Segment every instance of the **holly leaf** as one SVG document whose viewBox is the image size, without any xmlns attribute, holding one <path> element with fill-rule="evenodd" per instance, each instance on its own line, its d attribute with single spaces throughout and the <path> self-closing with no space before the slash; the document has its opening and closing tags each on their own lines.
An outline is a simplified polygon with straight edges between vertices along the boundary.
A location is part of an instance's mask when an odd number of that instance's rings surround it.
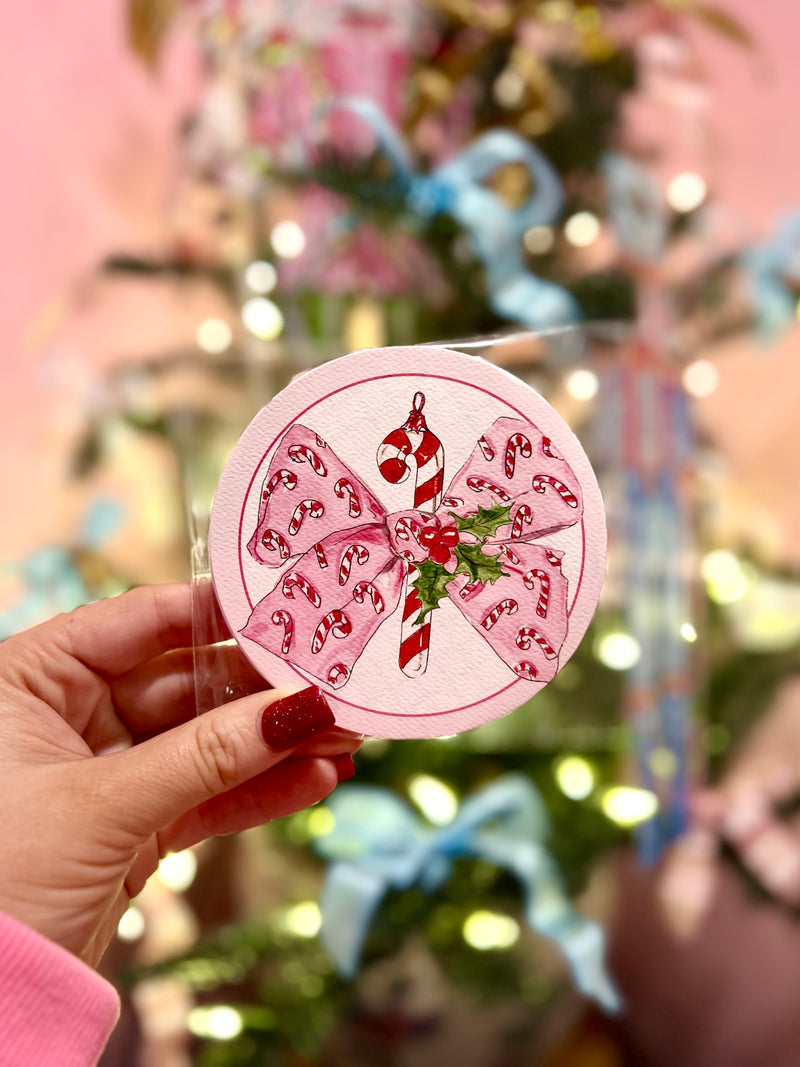
<svg viewBox="0 0 800 1067">
<path fill-rule="evenodd" d="M 460 543 L 453 549 L 458 563 L 454 574 L 467 573 L 471 583 L 482 582 L 494 582 L 505 575 L 502 569 L 501 557 L 497 555 L 492 556 L 484 554 L 480 544 L 468 544 Z M 502 509 L 506 512 L 510 509 Z"/>
<path fill-rule="evenodd" d="M 482 540 L 496 533 L 500 527 L 510 522 L 511 505 L 504 507 L 494 503 L 491 508 L 479 507 L 478 512 L 469 514 L 465 516 L 461 516 L 450 513 L 455 520 L 459 533 L 468 533 Z"/>
<path fill-rule="evenodd" d="M 412 584 L 417 591 L 421 604 L 421 612 L 415 620 L 415 625 L 420 625 L 428 612 L 437 608 L 440 600 L 447 597 L 446 585 L 453 581 L 454 575 L 449 573 L 441 566 L 436 564 L 429 559 L 414 565 L 419 573 Z"/>
</svg>

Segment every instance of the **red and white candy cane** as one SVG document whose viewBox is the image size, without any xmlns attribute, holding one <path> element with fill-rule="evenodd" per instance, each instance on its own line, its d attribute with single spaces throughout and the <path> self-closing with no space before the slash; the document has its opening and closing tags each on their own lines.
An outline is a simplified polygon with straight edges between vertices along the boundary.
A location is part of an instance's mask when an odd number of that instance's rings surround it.
<svg viewBox="0 0 800 1067">
<path fill-rule="evenodd" d="M 532 489 L 539 493 L 545 493 L 547 486 L 551 486 L 570 508 L 577 508 L 579 504 L 578 500 L 569 488 L 561 481 L 553 476 L 545 475 L 536 475 L 532 480 Z"/>
<path fill-rule="evenodd" d="M 412 508 L 428 514 L 434 514 L 442 502 L 444 479 L 444 450 L 439 438 L 429 430 L 423 411 L 426 396 L 418 391 L 413 397 L 412 410 L 403 426 L 387 435 L 377 451 L 377 464 L 382 477 L 394 485 L 408 478 L 412 465 L 416 473 Z M 412 562 L 408 561 L 403 596 L 403 612 L 401 624 L 401 638 L 398 662 L 403 673 L 412 677 L 423 674 L 427 667 L 431 628 L 430 614 L 420 625 L 416 621 L 422 604 L 413 584 L 419 572 Z M 417 531 L 409 520 L 408 525 L 396 530 L 397 536 L 403 539 L 416 538 Z"/>
<path fill-rule="evenodd" d="M 348 680 L 350 676 L 350 669 L 345 665 L 341 663 L 337 663 L 330 668 L 327 678 L 327 682 L 332 688 L 337 689 L 344 685 Z"/>
<path fill-rule="evenodd" d="M 526 680 L 535 680 L 538 674 L 537 667 L 528 661 L 522 661 L 513 667 L 514 672 L 520 677 Z"/>
<path fill-rule="evenodd" d="M 485 436 L 481 436 L 478 440 L 478 446 L 485 460 L 489 462 L 494 459 L 495 453 L 491 447 Z"/>
<path fill-rule="evenodd" d="M 515 468 L 517 451 L 524 458 L 530 458 L 532 451 L 532 447 L 528 438 L 523 434 L 518 432 L 510 436 L 507 442 L 504 461 L 505 473 L 507 478 L 513 478 Z"/>
<path fill-rule="evenodd" d="M 541 440 L 541 448 L 544 455 L 549 458 L 559 460 L 564 458 L 559 451 L 553 445 L 551 439 L 545 436 L 543 436 Z"/>
<path fill-rule="evenodd" d="M 354 487 L 349 479 L 342 477 L 334 484 L 334 492 L 337 497 L 341 499 L 347 498 L 348 504 L 348 513 L 350 517 L 358 517 L 361 513 L 361 507 L 359 498 Z"/>
<path fill-rule="evenodd" d="M 340 564 L 338 578 L 338 582 L 341 587 L 347 583 L 349 576 L 354 559 L 358 564 L 363 566 L 369 559 L 369 552 L 367 548 L 361 545 L 354 544 L 349 546 L 343 554 Z"/>
<path fill-rule="evenodd" d="M 378 467 L 383 478 L 393 484 L 403 482 L 410 474 L 410 463 L 412 459 L 416 475 L 413 504 L 414 509 L 434 513 L 441 502 L 444 478 L 444 451 L 440 440 L 428 428 L 423 412 L 425 397 L 423 393 L 418 392 L 414 394 L 412 410 L 403 426 L 387 435 L 379 447 L 377 454 Z"/>
<path fill-rule="evenodd" d="M 485 491 L 497 496 L 500 501 L 508 502 L 511 498 L 503 489 L 487 479 L 479 477 L 467 477 L 467 483 L 468 487 L 477 493 Z"/>
<path fill-rule="evenodd" d="M 283 625 L 284 629 L 284 635 L 282 643 L 282 654 L 287 655 L 290 649 L 294 632 L 294 627 L 293 620 L 290 614 L 282 610 L 276 610 L 272 615 L 272 622 L 276 625 Z"/>
<path fill-rule="evenodd" d="M 263 534 L 261 540 L 265 548 L 272 551 L 278 550 L 280 560 L 285 560 L 289 558 L 291 554 L 290 546 L 283 536 L 277 531 L 270 529 L 266 529 Z"/>
<path fill-rule="evenodd" d="M 292 571 L 283 578 L 281 590 L 284 596 L 290 599 L 294 599 L 294 590 L 298 588 L 313 607 L 317 608 L 321 606 L 321 599 L 315 588 L 301 575 L 296 572 Z"/>
<path fill-rule="evenodd" d="M 321 569 L 324 569 L 328 567 L 328 560 L 321 542 L 314 545 L 314 549 L 317 561 Z"/>
<path fill-rule="evenodd" d="M 559 568 L 560 569 L 562 565 L 563 552 L 557 552 L 547 548 L 545 551 L 546 558 L 548 563 Z"/>
<path fill-rule="evenodd" d="M 524 524 L 530 525 L 532 521 L 532 510 L 528 505 L 523 504 L 519 506 L 514 518 L 510 535 L 512 539 L 518 539 L 522 536 Z"/>
<path fill-rule="evenodd" d="M 292 461 L 296 463 L 307 462 L 315 473 L 319 476 L 323 478 L 327 476 L 327 469 L 324 463 L 316 453 L 310 447 L 300 444 L 293 444 L 288 449 L 288 454 Z"/>
<path fill-rule="evenodd" d="M 507 544 L 501 544 L 497 546 L 499 550 L 498 554 L 506 557 L 511 564 L 516 565 L 520 564 L 520 559 L 512 549 Z"/>
<path fill-rule="evenodd" d="M 278 486 L 282 484 L 289 491 L 294 490 L 297 484 L 297 476 L 292 472 L 286 469 L 280 469 L 273 474 L 268 483 L 263 489 L 262 494 L 262 500 L 267 501 Z"/>
<path fill-rule="evenodd" d="M 503 614 L 512 615 L 516 613 L 518 609 L 518 602 L 509 598 L 501 601 L 481 620 L 481 626 L 488 631 L 497 623 Z"/>
<path fill-rule="evenodd" d="M 378 589 L 370 581 L 361 581 L 356 584 L 353 589 L 353 597 L 359 603 L 363 603 L 368 596 L 376 614 L 381 614 L 385 609 L 385 603 Z"/>
<path fill-rule="evenodd" d="M 312 639 L 311 652 L 317 655 L 323 648 L 330 633 L 337 638 L 344 638 L 352 632 L 352 623 L 346 614 L 340 609 L 334 609 L 325 616 L 318 625 Z"/>
<path fill-rule="evenodd" d="M 319 501 L 311 499 L 305 499 L 295 507 L 289 524 L 288 531 L 290 535 L 296 535 L 299 531 L 306 517 L 307 516 L 313 519 L 321 517 L 324 513 L 324 505 Z"/>
<path fill-rule="evenodd" d="M 550 592 L 550 577 L 545 571 L 539 568 L 532 568 L 523 575 L 523 582 L 527 588 L 533 590 L 537 580 L 540 584 L 540 591 L 536 611 L 537 615 L 542 618 L 546 618 Z"/>
<path fill-rule="evenodd" d="M 532 639 L 539 646 L 547 659 L 553 659 L 557 656 L 557 652 L 552 647 L 549 643 L 535 628 L 528 626 L 523 626 L 519 630 L 515 640 L 517 646 L 521 649 L 526 650 L 530 648 Z"/>
</svg>

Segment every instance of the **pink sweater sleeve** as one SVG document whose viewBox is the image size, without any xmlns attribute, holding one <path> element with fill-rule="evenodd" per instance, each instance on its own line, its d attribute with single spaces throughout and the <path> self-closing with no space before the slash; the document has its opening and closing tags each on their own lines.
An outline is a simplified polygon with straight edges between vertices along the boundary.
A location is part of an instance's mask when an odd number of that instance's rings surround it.
<svg viewBox="0 0 800 1067">
<path fill-rule="evenodd" d="M 0 1067 L 92 1067 L 97 1061 L 118 1018 L 119 1000 L 113 987 L 69 952 L 0 912 L 0 1018 L 2 1022 L 2 1039 L 0 1043 Z"/>
</svg>

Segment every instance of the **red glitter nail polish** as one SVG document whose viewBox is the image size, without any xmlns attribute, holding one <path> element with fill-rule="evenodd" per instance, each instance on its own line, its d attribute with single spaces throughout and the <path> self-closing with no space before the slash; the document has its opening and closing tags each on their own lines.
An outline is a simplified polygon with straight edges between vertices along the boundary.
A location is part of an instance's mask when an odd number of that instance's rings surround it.
<svg viewBox="0 0 800 1067">
<path fill-rule="evenodd" d="M 270 749 L 280 751 L 297 746 L 335 724 L 335 718 L 321 690 L 314 685 L 268 706 L 263 713 L 261 720 L 261 729 L 263 740 Z"/>
</svg>

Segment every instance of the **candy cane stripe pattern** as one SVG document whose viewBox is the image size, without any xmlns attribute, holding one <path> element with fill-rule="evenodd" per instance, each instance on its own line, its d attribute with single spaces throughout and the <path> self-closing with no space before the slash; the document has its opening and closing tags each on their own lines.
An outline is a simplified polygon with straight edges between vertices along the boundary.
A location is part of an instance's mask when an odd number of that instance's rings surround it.
<svg viewBox="0 0 800 1067">
<path fill-rule="evenodd" d="M 513 670 L 521 679 L 532 681 L 536 679 L 538 675 L 538 671 L 534 664 L 533 664 L 528 661 L 522 661 L 514 665 Z"/>
<path fill-rule="evenodd" d="M 330 668 L 327 675 L 327 683 L 334 689 L 341 688 L 349 679 L 351 671 L 345 664 L 337 663 Z"/>
<path fill-rule="evenodd" d="M 474 477 L 467 477 L 467 486 L 474 492 L 479 493 L 486 491 L 497 496 L 502 502 L 508 502 L 511 498 L 504 490 L 494 483 L 484 478 Z"/>
<path fill-rule="evenodd" d="M 288 447 L 288 454 L 290 458 L 297 463 L 307 462 L 311 468 L 319 477 L 327 477 L 327 469 L 325 465 L 318 455 L 309 447 L 305 445 L 296 444 Z"/>
<path fill-rule="evenodd" d="M 294 632 L 294 628 L 292 616 L 289 613 L 282 610 L 277 610 L 272 615 L 272 622 L 276 625 L 282 625 L 284 628 L 284 634 L 281 647 L 282 654 L 287 655 L 290 649 Z"/>
<path fill-rule="evenodd" d="M 263 533 L 261 541 L 264 547 L 271 551 L 278 550 L 280 560 L 285 560 L 289 558 L 291 553 L 290 547 L 287 541 L 276 531 L 267 528 Z"/>
<path fill-rule="evenodd" d="M 444 449 L 438 437 L 429 430 L 424 414 L 425 395 L 418 391 L 413 397 L 412 408 L 404 425 L 388 434 L 378 450 L 377 461 L 380 473 L 388 481 L 394 483 L 403 481 L 409 474 L 409 460 L 413 459 L 415 470 L 413 508 L 427 514 L 434 514 L 442 503 L 444 483 Z M 413 552 L 402 551 L 402 556 L 408 560 L 404 591 L 404 601 L 398 662 L 401 669 L 408 677 L 423 674 L 427 667 L 431 622 L 429 614 L 421 624 L 416 623 L 421 605 L 418 593 L 413 584 L 420 572 L 412 564 Z M 419 524 L 403 517 L 395 524 L 395 536 L 402 541 L 418 540 Z"/>
<path fill-rule="evenodd" d="M 563 457 L 553 445 L 551 439 L 543 435 L 541 442 L 541 449 L 543 454 L 550 459 L 563 460 Z"/>
<path fill-rule="evenodd" d="M 543 570 L 539 568 L 533 568 L 527 571 L 523 577 L 523 582 L 528 589 L 534 589 L 537 581 L 540 583 L 540 592 L 536 609 L 537 615 L 542 618 L 546 618 L 549 597 L 550 585 L 550 579 L 548 574 Z"/>
<path fill-rule="evenodd" d="M 324 513 L 324 507 L 322 503 L 316 500 L 310 499 L 304 500 L 294 509 L 288 530 L 289 534 L 293 536 L 298 533 L 306 517 L 307 516 L 313 519 L 319 519 Z"/>
<path fill-rule="evenodd" d="M 531 648 L 531 639 L 539 646 L 547 659 L 551 660 L 556 658 L 557 653 L 539 631 L 532 627 L 528 626 L 524 626 L 520 628 L 516 638 L 516 644 L 520 649 L 527 650 Z"/>
<path fill-rule="evenodd" d="M 360 501 L 355 489 L 349 479 L 345 478 L 341 478 L 334 484 L 334 491 L 337 497 L 341 499 L 347 498 L 348 502 L 348 512 L 351 517 L 358 517 L 361 513 Z"/>
<path fill-rule="evenodd" d="M 532 487 L 534 491 L 544 494 L 547 486 L 552 487 L 570 508 L 578 509 L 579 501 L 569 488 L 560 480 L 551 476 L 538 474 L 532 480 Z"/>
<path fill-rule="evenodd" d="M 484 436 L 481 436 L 478 440 L 478 446 L 484 458 L 489 462 L 494 459 L 495 453 Z"/>
<path fill-rule="evenodd" d="M 578 523 L 582 515 L 581 483 L 533 424 L 514 418 L 497 418 L 483 434 L 483 448 L 474 436 L 472 451 L 444 491 L 442 446 L 429 431 L 422 410 L 424 395 L 417 393 L 407 422 L 387 436 L 378 454 L 387 474 L 398 481 L 407 478 L 406 508 L 389 512 L 356 470 L 351 470 L 331 447 L 321 446 L 313 430 L 295 423 L 274 446 L 269 466 L 255 490 L 259 521 L 247 547 L 256 562 L 273 568 L 292 560 L 269 592 L 256 605 L 240 634 L 328 687 L 347 685 L 367 644 L 388 619 L 399 628 L 398 666 L 409 677 L 421 676 L 437 646 L 432 626 L 449 623 L 457 612 L 506 666 L 511 683 L 543 685 L 554 676 L 570 624 L 569 576 L 583 574 L 571 556 L 577 536 L 559 542 L 568 549 L 549 547 L 545 536 Z M 460 567 L 458 545 L 475 546 L 501 563 L 494 581 L 478 582 Z M 461 532 L 465 537 L 444 550 L 430 548 L 434 533 Z M 470 526 L 480 530 L 481 512 L 492 510 L 501 523 L 489 534 L 471 534 Z M 437 582 L 430 594 L 423 589 L 422 578 Z M 394 506 L 403 501 L 398 492 L 392 499 Z"/>
<path fill-rule="evenodd" d="M 294 590 L 298 588 L 311 605 L 316 608 L 321 607 L 321 599 L 316 589 L 301 575 L 296 572 L 292 571 L 283 578 L 281 589 L 284 596 L 290 599 L 294 599 Z"/>
<path fill-rule="evenodd" d="M 512 523 L 511 534 L 511 539 L 520 539 L 523 533 L 524 524 L 531 525 L 532 521 L 532 513 L 531 509 L 528 505 L 522 504 L 518 509 L 515 515 Z"/>
<path fill-rule="evenodd" d="M 531 443 L 525 435 L 521 433 L 516 433 L 509 437 L 506 447 L 505 454 L 505 474 L 508 479 L 513 479 L 516 462 L 516 453 L 519 452 L 520 456 L 524 458 L 530 458 L 532 451 Z"/>
<path fill-rule="evenodd" d="M 369 552 L 363 545 L 353 544 L 348 547 L 344 553 L 340 562 L 338 578 L 338 582 L 340 586 L 344 586 L 347 582 L 349 578 L 353 561 L 354 560 L 360 565 L 364 565 L 369 559 Z"/>
<path fill-rule="evenodd" d="M 489 613 L 481 620 L 481 624 L 485 630 L 489 630 L 496 625 L 500 618 L 503 614 L 510 615 L 515 614 L 518 610 L 518 602 L 509 598 L 501 601 L 493 607 Z"/>
<path fill-rule="evenodd" d="M 368 597 L 376 614 L 382 614 L 385 609 L 385 604 L 380 593 L 370 581 L 361 581 L 354 586 L 353 591 L 353 597 L 358 603 L 362 603 Z"/>
<path fill-rule="evenodd" d="M 290 491 L 294 490 L 297 484 L 297 478 L 295 474 L 288 470 L 282 469 L 275 473 L 264 488 L 262 494 L 262 500 L 268 501 L 278 486 L 282 484 L 286 489 Z"/>
<path fill-rule="evenodd" d="M 333 634 L 335 638 L 343 639 L 352 633 L 352 624 L 347 615 L 340 609 L 334 609 L 323 618 L 315 630 L 311 646 L 311 654 L 318 654 L 322 651 L 329 634 Z"/>
</svg>

